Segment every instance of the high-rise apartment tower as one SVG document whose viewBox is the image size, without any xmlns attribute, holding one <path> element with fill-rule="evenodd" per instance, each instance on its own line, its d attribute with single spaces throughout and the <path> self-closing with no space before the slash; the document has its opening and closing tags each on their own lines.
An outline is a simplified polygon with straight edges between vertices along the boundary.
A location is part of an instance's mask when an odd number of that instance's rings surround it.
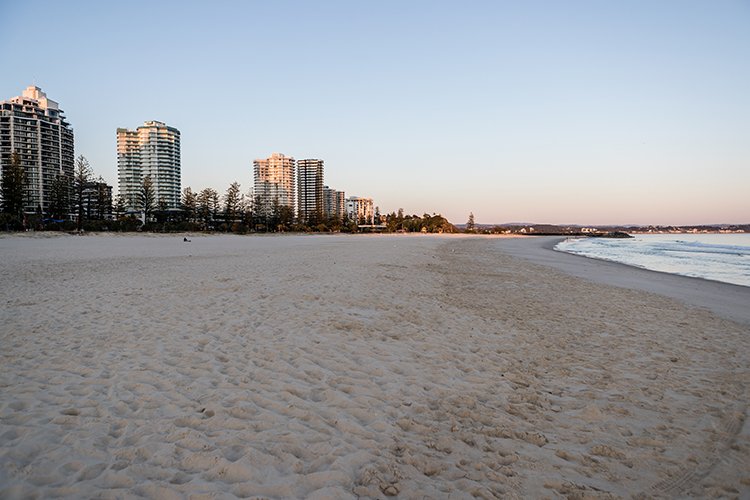
<svg viewBox="0 0 750 500">
<path fill-rule="evenodd" d="M 324 204 L 324 217 L 342 220 L 346 212 L 346 200 L 344 191 L 338 191 L 327 186 L 324 186 L 323 190 Z"/>
<path fill-rule="evenodd" d="M 159 121 L 147 121 L 135 130 L 117 128 L 118 188 L 119 194 L 124 197 L 126 208 L 128 212 L 141 212 L 143 208 L 141 199 L 144 179 L 150 176 L 154 193 L 155 210 L 162 206 L 169 210 L 180 209 L 181 178 L 180 131 Z"/>
<path fill-rule="evenodd" d="M 0 172 L 4 171 L 10 164 L 12 153 L 18 153 L 26 178 L 24 211 L 28 213 L 39 211 L 47 215 L 52 196 L 53 186 L 57 176 L 65 176 L 72 183 L 74 167 L 74 134 L 57 102 L 47 98 L 46 94 L 38 87 L 30 86 L 19 96 L 0 102 Z"/>
<path fill-rule="evenodd" d="M 256 198 L 258 212 L 267 216 L 272 213 L 273 207 L 276 203 L 280 206 L 286 206 L 295 209 L 295 159 L 279 153 L 273 153 L 270 157 L 264 160 L 259 159 L 254 161 L 254 194 Z"/>
<path fill-rule="evenodd" d="M 317 159 L 303 159 L 297 160 L 298 198 L 298 212 L 300 221 L 304 222 L 308 222 L 314 219 L 320 222 L 324 215 L 323 179 L 324 169 L 324 164 L 323 160 Z"/>
</svg>

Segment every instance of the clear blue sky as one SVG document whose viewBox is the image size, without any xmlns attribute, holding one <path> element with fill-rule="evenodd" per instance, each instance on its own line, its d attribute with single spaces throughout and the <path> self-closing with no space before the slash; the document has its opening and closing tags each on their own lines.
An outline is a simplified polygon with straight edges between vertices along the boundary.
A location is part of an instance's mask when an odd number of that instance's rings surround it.
<svg viewBox="0 0 750 500">
<path fill-rule="evenodd" d="M 741 0 L 481 2 L 396 1 L 142 2 L 0 0 L 0 100 L 19 95 L 27 85 L 36 84 L 61 104 L 76 132 L 76 154 L 85 154 L 97 173 L 116 186 L 116 127 L 134 128 L 153 118 L 181 129 L 183 187 L 214 187 L 222 193 L 234 179 L 246 190 L 252 186 L 252 161 L 277 151 L 298 158 L 324 158 L 326 183 L 351 195 L 371 196 L 384 213 L 402 207 L 409 213 L 438 212 L 461 224 L 472 210 L 479 223 L 522 221 L 561 223 L 652 223 L 665 224 L 750 222 L 750 2 Z"/>
</svg>

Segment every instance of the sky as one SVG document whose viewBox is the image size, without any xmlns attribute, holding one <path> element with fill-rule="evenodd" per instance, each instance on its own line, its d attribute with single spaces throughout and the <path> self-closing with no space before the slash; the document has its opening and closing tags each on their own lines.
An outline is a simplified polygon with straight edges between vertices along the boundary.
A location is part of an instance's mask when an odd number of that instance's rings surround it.
<svg viewBox="0 0 750 500">
<path fill-rule="evenodd" d="M 128 2 L 0 0 L 0 100 L 19 95 L 29 85 L 36 85 L 59 103 L 74 129 L 76 155 L 86 155 L 96 174 L 117 187 L 116 128 L 136 128 L 147 120 L 160 120 L 181 130 L 182 185 L 198 190 L 211 186 L 222 194 L 234 180 L 246 191 L 252 187 L 252 161 L 278 152 L 297 158 L 323 158 L 326 184 L 351 196 L 371 197 L 383 214 L 403 208 L 408 214 L 439 213 L 455 223 L 465 223 L 471 211 L 478 223 L 528 222 L 566 224 L 693 224 L 750 223 L 750 0 L 449 2 L 437 1 L 137 1 Z"/>
</svg>

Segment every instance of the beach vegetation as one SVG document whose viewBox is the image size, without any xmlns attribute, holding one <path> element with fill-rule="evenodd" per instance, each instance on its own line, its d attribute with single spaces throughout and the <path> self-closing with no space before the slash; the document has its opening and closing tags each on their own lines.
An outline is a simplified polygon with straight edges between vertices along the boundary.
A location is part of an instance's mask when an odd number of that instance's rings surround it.
<svg viewBox="0 0 750 500">
<path fill-rule="evenodd" d="M 76 229 L 80 232 L 83 228 L 83 224 L 87 217 L 86 204 L 86 189 L 93 175 L 89 161 L 81 154 L 76 160 L 74 169 L 73 186 L 74 202 L 76 214 Z"/>
<path fill-rule="evenodd" d="M 203 230 L 211 230 L 215 229 L 215 221 L 216 221 L 220 206 L 220 199 L 217 191 L 210 187 L 208 188 L 204 188 L 197 196 L 197 215 L 203 225 Z"/>
<path fill-rule="evenodd" d="M 100 175 L 97 181 L 97 187 L 98 193 L 96 209 L 97 213 L 97 217 L 99 220 L 103 220 L 107 218 L 107 216 L 111 214 L 112 204 L 112 196 L 111 191 L 106 184 L 105 180 Z"/>
<path fill-rule="evenodd" d="M 473 212 L 470 212 L 468 220 L 465 227 L 465 232 L 469 233 L 473 233 L 476 231 L 476 227 Z"/>
<path fill-rule="evenodd" d="M 242 218 L 240 212 L 243 202 L 243 195 L 242 195 L 239 183 L 235 181 L 228 188 L 224 196 L 224 213 L 225 227 L 232 227 L 238 220 Z"/>
<path fill-rule="evenodd" d="M 118 194 L 115 198 L 113 205 L 113 215 L 116 221 L 117 220 L 124 216 L 126 212 L 126 202 L 125 198 L 122 194 Z"/>
<path fill-rule="evenodd" d="M 181 208 L 183 219 L 187 222 L 194 222 L 196 217 L 197 209 L 197 197 L 190 187 L 185 187 L 182 192 L 181 201 Z"/>
<path fill-rule="evenodd" d="M 260 212 L 261 203 L 261 199 L 259 195 L 254 196 L 250 192 L 247 198 L 249 201 L 246 207 L 245 217 L 246 223 L 254 231 L 265 231 L 266 229 L 265 220 L 263 216 Z"/>
<path fill-rule="evenodd" d="M 386 232 L 413 232 L 436 233 L 453 233 L 458 232 L 457 228 L 441 215 L 437 214 L 409 215 L 405 215 L 402 208 L 397 212 L 393 212 L 385 216 L 385 220 Z"/>
<path fill-rule="evenodd" d="M 53 220 L 64 220 L 69 215 L 70 208 L 71 178 L 63 173 L 58 173 L 55 178 L 52 184 L 52 189 L 50 203 L 48 210 L 48 217 Z"/>
<path fill-rule="evenodd" d="M 259 196 L 250 191 L 243 195 L 240 183 L 235 181 L 229 185 L 223 196 L 210 186 L 197 192 L 188 186 L 182 190 L 179 210 L 168 209 L 166 201 L 156 198 L 152 177 L 144 177 L 137 198 L 130 203 L 120 194 L 113 199 L 105 195 L 106 185 L 101 178 L 92 183 L 93 172 L 85 157 L 79 156 L 74 178 L 58 178 L 58 189 L 48 210 L 53 220 L 37 226 L 46 230 L 182 232 L 215 231 L 243 234 L 261 232 L 336 232 L 354 233 L 365 231 L 445 233 L 457 232 L 456 228 L 440 214 L 405 215 L 403 209 L 386 215 L 382 215 L 378 206 L 375 210 L 374 221 L 350 219 L 345 213 L 342 217 L 330 216 L 317 209 L 304 220 L 296 214 L 292 207 L 282 205 L 277 198 L 264 210 Z M 0 219 L 0 226 L 10 230 L 20 229 L 20 218 L 6 213 L 4 204 Z M 90 199 L 92 186 L 100 190 L 97 200 Z M 32 222 L 32 216 L 27 214 L 28 221 Z M 130 205 L 135 211 L 127 211 Z M 82 191 L 81 186 L 90 188 Z M 71 209 L 78 213 L 70 214 Z"/>
<path fill-rule="evenodd" d="M 140 195 L 140 207 L 144 217 L 144 224 L 150 223 L 154 209 L 156 208 L 155 199 L 155 189 L 150 175 L 148 175 L 143 178 Z"/>
<path fill-rule="evenodd" d="M 278 213 L 277 230 L 281 232 L 288 231 L 293 228 L 295 222 L 294 211 L 291 207 L 285 205 L 279 206 Z"/>
<path fill-rule="evenodd" d="M 9 163 L 3 167 L 2 176 L 2 211 L 5 216 L 2 224 L 8 229 L 12 230 L 19 229 L 23 220 L 23 214 L 28 178 L 22 165 L 20 155 L 16 152 L 12 152 Z"/>
</svg>

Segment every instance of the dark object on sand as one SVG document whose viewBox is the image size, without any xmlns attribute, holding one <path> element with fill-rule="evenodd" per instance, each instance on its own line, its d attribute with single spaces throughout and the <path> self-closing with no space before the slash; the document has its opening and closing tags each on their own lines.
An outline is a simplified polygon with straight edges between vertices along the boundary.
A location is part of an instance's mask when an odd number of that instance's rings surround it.
<svg viewBox="0 0 750 500">
<path fill-rule="evenodd" d="M 191 240 L 190 240 L 185 237 L 183 238 L 183 242 L 191 242 Z"/>
</svg>

